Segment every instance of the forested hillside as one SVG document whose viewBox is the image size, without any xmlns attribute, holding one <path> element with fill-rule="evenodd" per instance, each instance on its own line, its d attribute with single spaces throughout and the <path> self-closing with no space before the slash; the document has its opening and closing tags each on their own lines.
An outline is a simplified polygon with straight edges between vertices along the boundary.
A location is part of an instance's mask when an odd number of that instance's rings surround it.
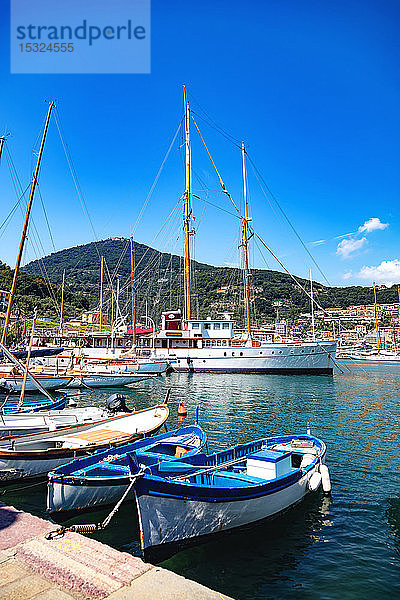
<svg viewBox="0 0 400 600">
<path fill-rule="evenodd" d="M 95 308 L 99 305 L 101 255 L 104 257 L 103 309 L 111 312 L 111 287 L 115 296 L 117 292 L 117 280 L 120 280 L 120 305 L 123 313 L 130 314 L 131 294 L 131 264 L 129 239 L 117 238 L 70 248 L 51 254 L 40 261 L 34 261 L 23 267 L 26 273 L 37 276 L 45 269 L 51 281 L 60 286 L 64 269 L 69 301 L 68 310 L 78 309 L 77 298 L 81 297 L 81 306 Z M 138 318 L 144 314 L 146 300 L 148 313 L 156 321 L 163 310 L 182 307 L 183 285 L 183 260 L 179 256 L 163 253 L 142 244 L 134 243 L 135 285 Z M 214 316 L 224 311 L 232 312 L 241 323 L 243 309 L 241 272 L 234 268 L 212 266 L 192 261 L 193 276 L 192 301 L 194 315 L 201 317 Z M 280 316 L 294 316 L 300 312 L 309 310 L 309 300 L 299 289 L 287 274 L 276 271 L 252 270 L 251 278 L 252 298 L 256 320 L 261 320 L 274 317 L 277 313 L 273 303 L 278 301 L 283 304 L 278 308 Z M 316 300 L 324 307 L 345 307 L 355 304 L 369 304 L 373 302 L 373 293 L 371 288 L 356 286 L 342 288 L 325 286 L 315 281 L 314 289 Z M 398 301 L 395 287 L 378 291 L 378 301 L 382 303 Z M 37 292 L 44 293 L 37 277 L 26 281 L 38 285 Z M 309 282 L 299 279 L 302 284 L 309 290 Z M 20 293 L 29 289 L 20 284 Z"/>
</svg>

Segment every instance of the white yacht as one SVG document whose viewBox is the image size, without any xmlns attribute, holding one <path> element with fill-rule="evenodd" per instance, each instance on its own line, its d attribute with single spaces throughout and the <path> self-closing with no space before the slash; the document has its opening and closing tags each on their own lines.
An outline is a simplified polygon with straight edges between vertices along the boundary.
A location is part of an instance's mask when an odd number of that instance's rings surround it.
<svg viewBox="0 0 400 600">
<path fill-rule="evenodd" d="M 190 320 L 185 322 L 180 311 L 171 311 L 162 314 L 162 328 L 152 336 L 139 338 L 140 351 L 143 355 L 147 353 L 154 358 L 169 361 L 175 371 L 191 372 L 305 374 L 330 374 L 333 370 L 336 351 L 336 341 L 266 343 L 256 340 L 242 340 L 234 337 L 234 320 Z"/>
</svg>

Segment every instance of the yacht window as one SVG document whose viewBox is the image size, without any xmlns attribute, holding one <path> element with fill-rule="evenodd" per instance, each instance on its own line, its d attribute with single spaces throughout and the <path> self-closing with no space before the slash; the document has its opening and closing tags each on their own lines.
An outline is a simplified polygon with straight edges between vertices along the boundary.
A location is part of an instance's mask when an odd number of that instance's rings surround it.
<svg viewBox="0 0 400 600">
<path fill-rule="evenodd" d="M 240 352 L 240 356 L 243 356 L 243 352 Z"/>
<path fill-rule="evenodd" d="M 215 331 L 216 329 L 220 329 L 220 323 L 214 323 L 214 327 Z"/>
<path fill-rule="evenodd" d="M 217 346 L 221 346 L 221 340 L 217 340 Z"/>
<path fill-rule="evenodd" d="M 236 353 L 232 352 L 232 356 L 236 355 L 234 354 Z"/>
<path fill-rule="evenodd" d="M 199 327 L 199 323 L 192 323 L 192 329 L 198 329 Z"/>
<path fill-rule="evenodd" d="M 212 346 L 216 346 L 216 340 L 212 340 Z"/>
<path fill-rule="evenodd" d="M 224 356 L 227 356 L 227 354 L 228 353 L 224 352 Z"/>
<path fill-rule="evenodd" d="M 222 346 L 226 346 L 227 345 L 227 341 L 226 340 L 222 340 Z"/>
<path fill-rule="evenodd" d="M 211 329 L 211 324 L 209 323 L 205 323 L 204 325 L 204 329 Z"/>
<path fill-rule="evenodd" d="M 229 329 L 229 323 L 223 323 L 222 325 L 222 329 Z"/>
<path fill-rule="evenodd" d="M 274 354 L 274 351 L 272 351 L 271 354 Z"/>
</svg>

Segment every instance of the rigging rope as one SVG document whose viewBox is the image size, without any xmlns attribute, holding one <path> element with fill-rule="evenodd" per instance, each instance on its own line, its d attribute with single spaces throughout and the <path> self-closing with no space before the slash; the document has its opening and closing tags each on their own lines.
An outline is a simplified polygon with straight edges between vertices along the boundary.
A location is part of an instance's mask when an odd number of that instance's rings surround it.
<svg viewBox="0 0 400 600">
<path fill-rule="evenodd" d="M 246 153 L 250 162 L 252 166 L 258 182 L 263 193 L 267 200 L 270 205 L 269 197 L 261 183 L 262 182 L 268 191 L 271 197 L 274 201 L 279 210 L 299 241 L 306 252 L 328 285 L 332 285 L 316 261 L 304 242 L 285 212 L 275 196 L 272 192 L 259 171 L 251 157 Z"/>
</svg>

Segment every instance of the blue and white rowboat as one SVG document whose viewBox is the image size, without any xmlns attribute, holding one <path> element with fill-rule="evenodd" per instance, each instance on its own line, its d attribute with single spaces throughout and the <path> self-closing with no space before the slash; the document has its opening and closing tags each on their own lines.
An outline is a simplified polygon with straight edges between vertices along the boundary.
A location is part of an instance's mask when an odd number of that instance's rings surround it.
<svg viewBox="0 0 400 600">
<path fill-rule="evenodd" d="M 175 431 L 169 432 L 100 452 L 91 456 L 74 460 L 54 470 L 48 474 L 48 485 L 47 508 L 50 512 L 80 510 L 112 504 L 119 500 L 131 482 L 131 472 L 129 455 L 134 452 L 141 465 L 150 472 L 152 465 L 156 465 L 165 460 L 179 462 L 179 457 L 183 455 L 187 458 L 199 452 L 206 442 L 206 435 L 203 429 L 197 425 L 183 427 Z"/>
<path fill-rule="evenodd" d="M 142 477 L 138 477 L 134 487 L 139 518 L 142 549 L 146 558 L 170 554 L 182 545 L 197 542 L 210 535 L 246 526 L 277 515 L 299 502 L 310 492 L 319 488 L 323 476 L 326 490 L 330 489 L 328 468 L 323 464 L 327 446 L 320 440 L 310 435 L 297 435 L 267 438 L 236 446 L 228 450 L 209 455 L 199 454 L 175 462 L 167 461 L 151 467 L 151 474 L 146 471 Z"/>
</svg>

